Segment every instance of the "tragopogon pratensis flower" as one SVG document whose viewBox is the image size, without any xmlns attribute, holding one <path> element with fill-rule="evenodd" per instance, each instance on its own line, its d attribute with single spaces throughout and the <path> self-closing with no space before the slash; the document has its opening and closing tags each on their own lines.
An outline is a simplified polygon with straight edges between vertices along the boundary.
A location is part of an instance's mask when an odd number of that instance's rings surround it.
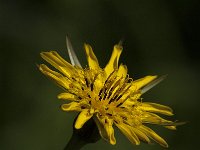
<svg viewBox="0 0 200 150">
<path fill-rule="evenodd" d="M 171 108 L 166 106 L 154 103 L 146 102 L 141 102 L 141 95 L 163 80 L 165 76 L 158 77 L 156 76 L 146 76 L 140 79 L 134 80 L 127 75 L 127 67 L 121 63 L 118 67 L 118 62 L 122 49 L 122 45 L 120 44 L 115 45 L 110 59 L 105 68 L 101 68 L 95 55 L 90 45 L 84 44 L 86 54 L 88 63 L 88 67 L 82 68 L 68 38 L 67 39 L 67 46 L 71 64 L 62 58 L 56 51 L 44 52 L 41 53 L 41 57 L 58 70 L 58 72 L 51 69 L 44 64 L 39 65 L 40 71 L 64 89 L 64 92 L 58 95 L 58 99 L 66 100 L 66 103 L 61 106 L 62 111 L 76 111 L 80 112 L 75 122 L 75 128 L 79 129 L 91 118 L 93 118 L 99 130 L 99 132 L 102 138 L 112 144 L 116 144 L 116 140 L 114 134 L 114 126 L 118 127 L 125 136 L 134 144 L 138 145 L 140 144 L 140 140 L 148 143 L 152 140 L 167 148 L 168 146 L 167 142 L 146 125 L 149 124 L 153 124 L 160 125 L 172 130 L 176 129 L 177 123 L 164 119 L 157 114 L 172 116 L 173 114 Z"/>
</svg>

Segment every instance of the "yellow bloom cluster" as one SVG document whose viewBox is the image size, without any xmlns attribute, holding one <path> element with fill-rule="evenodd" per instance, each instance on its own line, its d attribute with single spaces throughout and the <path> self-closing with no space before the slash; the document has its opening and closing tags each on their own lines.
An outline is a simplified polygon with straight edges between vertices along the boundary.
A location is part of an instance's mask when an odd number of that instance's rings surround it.
<svg viewBox="0 0 200 150">
<path fill-rule="evenodd" d="M 76 111 L 80 112 L 75 123 L 75 128 L 79 129 L 91 118 L 93 118 L 99 130 L 100 136 L 111 144 L 116 144 L 116 138 L 115 140 L 113 125 L 117 126 L 126 137 L 134 144 L 139 145 L 141 140 L 150 144 L 152 140 L 167 148 L 168 146 L 167 142 L 145 124 L 155 124 L 163 126 L 170 129 L 176 129 L 176 123 L 162 118 L 158 114 L 168 115 L 169 116 L 173 115 L 172 109 L 166 106 L 154 103 L 144 102 L 141 101 L 141 95 L 156 84 L 158 83 L 159 79 L 157 76 L 147 76 L 137 80 L 133 80 L 127 73 L 127 67 L 121 63 L 118 67 L 118 62 L 122 49 L 122 45 L 119 44 L 115 45 L 110 59 L 105 68 L 101 68 L 95 55 L 90 45 L 86 44 L 84 46 L 89 66 L 83 69 L 77 59 L 73 50 L 69 50 L 70 57 L 75 58 L 71 65 L 59 55 L 56 51 L 44 52 L 41 53 L 41 57 L 49 63 L 60 72 L 54 71 L 44 64 L 39 65 L 40 71 L 55 82 L 64 89 L 63 93 L 58 95 L 58 99 L 67 100 L 61 107 L 63 111 Z"/>
</svg>

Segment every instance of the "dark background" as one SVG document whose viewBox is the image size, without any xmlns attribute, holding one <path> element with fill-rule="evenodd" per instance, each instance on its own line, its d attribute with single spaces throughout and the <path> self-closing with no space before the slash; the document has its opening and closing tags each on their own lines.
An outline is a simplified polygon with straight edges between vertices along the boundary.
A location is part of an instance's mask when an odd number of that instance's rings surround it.
<svg viewBox="0 0 200 150">
<path fill-rule="evenodd" d="M 198 149 L 199 145 L 200 106 L 199 93 L 199 77 L 200 73 L 199 66 L 200 62 L 199 55 L 200 41 L 198 38 L 200 34 L 200 7 L 199 0 L 115 0 L 110 1 L 106 0 L 46 0 L 42 1 L 38 0 L 32 0 L 0 1 L 0 58 L 1 72 L 0 76 L 1 82 L 1 106 L 0 111 L 1 117 L 0 130 L 0 150 L 62 150 L 70 138 L 72 131 L 72 123 L 77 113 L 66 113 L 61 111 L 59 107 L 61 103 L 56 97 L 62 90 L 45 78 L 38 70 L 36 65 L 43 62 L 39 55 L 41 51 L 57 50 L 64 57 L 69 60 L 66 52 L 65 39 L 66 34 L 69 35 L 79 58 L 84 67 L 86 65 L 86 61 L 82 43 L 86 42 L 92 45 L 102 67 L 106 64 L 111 54 L 113 45 L 123 38 L 124 40 L 124 49 L 120 61 L 128 66 L 130 76 L 136 79 L 148 75 L 161 75 L 168 74 L 168 78 L 162 83 L 143 95 L 144 101 L 149 101 L 164 104 L 173 108 L 175 113 L 174 120 L 189 121 L 186 125 L 180 126 L 177 131 L 172 131 L 158 127 L 153 128 L 163 137 L 167 140 L 170 150 L 181 150 Z M 114 146 L 110 145 L 102 140 L 95 144 L 88 145 L 83 148 L 85 150 L 94 149 L 98 150 L 102 149 L 107 150 L 124 150 L 128 149 L 143 150 L 158 150 L 163 148 L 156 144 L 153 145 L 141 144 L 141 146 L 134 146 L 116 129 L 117 144 Z"/>
</svg>

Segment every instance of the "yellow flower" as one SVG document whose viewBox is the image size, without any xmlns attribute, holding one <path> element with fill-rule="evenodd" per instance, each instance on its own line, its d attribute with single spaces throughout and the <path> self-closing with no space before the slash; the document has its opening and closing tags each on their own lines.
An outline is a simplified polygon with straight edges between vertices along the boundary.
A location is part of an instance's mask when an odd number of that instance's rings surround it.
<svg viewBox="0 0 200 150">
<path fill-rule="evenodd" d="M 44 52 L 41 53 L 41 57 L 58 70 L 58 72 L 52 70 L 44 64 L 39 65 L 40 71 L 56 83 L 63 88 L 64 92 L 58 95 L 58 99 L 67 100 L 61 107 L 63 111 L 76 111 L 80 112 L 75 123 L 75 128 L 79 129 L 91 118 L 93 118 L 99 130 L 99 132 L 102 138 L 112 144 L 116 144 L 116 138 L 115 140 L 113 125 L 117 126 L 126 137 L 134 144 L 139 145 L 141 140 L 145 142 L 149 143 L 153 140 L 163 146 L 168 147 L 167 142 L 152 130 L 145 124 L 155 124 L 163 126 L 170 129 L 176 129 L 177 123 L 164 119 L 157 115 L 158 114 L 173 116 L 172 109 L 166 106 L 154 103 L 146 102 L 142 102 L 140 97 L 144 93 L 161 81 L 162 81 L 164 77 L 159 78 L 156 76 L 147 76 L 140 79 L 134 80 L 127 75 L 127 67 L 122 64 L 118 65 L 119 58 L 122 51 L 122 45 L 120 44 L 115 45 L 110 59 L 107 65 L 103 68 L 100 67 L 97 59 L 90 45 L 86 44 L 84 46 L 88 62 L 88 66 L 84 70 L 81 66 L 74 52 L 69 40 L 67 38 L 67 44 L 69 56 L 70 56 L 71 64 L 62 58 L 56 51 Z"/>
</svg>

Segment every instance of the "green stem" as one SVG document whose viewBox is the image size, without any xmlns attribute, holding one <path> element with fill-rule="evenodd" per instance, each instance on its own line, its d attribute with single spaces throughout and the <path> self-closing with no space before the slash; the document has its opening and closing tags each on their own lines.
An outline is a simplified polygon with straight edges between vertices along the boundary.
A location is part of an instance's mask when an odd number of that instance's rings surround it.
<svg viewBox="0 0 200 150">
<path fill-rule="evenodd" d="M 73 134 L 71 138 L 68 143 L 64 149 L 65 150 L 80 150 L 83 146 L 87 144 L 88 143 L 84 141 L 77 136 L 78 135 Z"/>
<path fill-rule="evenodd" d="M 68 143 L 64 149 L 65 150 L 79 150 L 84 146 L 87 144 L 91 143 L 95 143 L 102 138 L 100 136 L 98 130 L 98 129 L 93 119 L 92 118 L 86 122 L 81 129 L 75 129 L 73 124 L 73 133 L 71 138 Z M 75 122 L 76 118 L 74 121 Z"/>
</svg>

